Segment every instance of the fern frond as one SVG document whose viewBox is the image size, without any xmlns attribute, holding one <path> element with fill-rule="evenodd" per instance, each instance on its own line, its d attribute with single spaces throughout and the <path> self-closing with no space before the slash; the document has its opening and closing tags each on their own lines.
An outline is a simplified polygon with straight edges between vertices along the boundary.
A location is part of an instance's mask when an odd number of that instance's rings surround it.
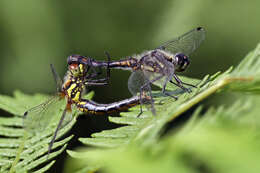
<svg viewBox="0 0 260 173">
<path fill-rule="evenodd" d="M 50 161 L 55 157 L 61 153 L 66 147 L 68 142 L 72 139 L 72 135 L 66 138 L 59 141 L 55 142 L 53 146 L 52 151 L 49 156 L 47 156 L 49 143 L 56 128 L 56 127 L 62 112 L 58 112 L 57 115 L 53 115 L 55 122 L 51 122 L 51 124 L 44 130 L 40 132 L 35 135 L 33 135 L 26 131 L 23 127 L 23 114 L 27 109 L 43 102 L 46 98 L 46 96 L 40 95 L 30 96 L 22 93 L 18 91 L 14 92 L 14 97 L 6 96 L 0 96 L 0 108 L 10 113 L 9 117 L 1 117 L 0 120 L 0 166 L 1 164 L 0 172 L 30 172 L 34 171 L 39 172 L 45 172 L 53 165 L 55 161 Z M 73 120 L 60 130 L 57 136 L 57 140 L 59 139 L 72 128 L 76 121 L 76 113 L 75 111 Z M 64 108 L 57 108 L 57 110 L 62 109 Z M 94 93 L 90 93 L 90 97 Z"/>
<path fill-rule="evenodd" d="M 259 157 L 259 122 L 255 121 L 247 122 L 244 120 L 246 113 L 252 110 L 259 111 L 259 107 L 253 104 L 255 101 L 260 102 L 260 98 L 250 98 L 243 101 L 237 101 L 232 106 L 226 107 L 221 106 L 217 108 L 212 107 L 204 113 L 201 119 L 202 107 L 197 108 L 193 114 L 193 118 L 189 120 L 187 124 L 176 133 L 170 133 L 163 137 L 152 145 L 148 145 L 145 147 L 140 147 L 139 143 L 132 143 L 124 147 L 117 147 L 113 149 L 89 149 L 84 152 L 69 152 L 73 157 L 78 158 L 79 163 L 92 164 L 95 159 L 95 163 L 103 166 L 107 172 L 119 173 L 120 172 L 147 172 L 151 173 L 162 172 L 201 172 L 202 170 L 208 172 L 234 172 L 238 173 L 249 172 L 260 172 L 260 167 L 258 163 Z M 250 117 L 248 115 L 246 119 Z"/>
</svg>

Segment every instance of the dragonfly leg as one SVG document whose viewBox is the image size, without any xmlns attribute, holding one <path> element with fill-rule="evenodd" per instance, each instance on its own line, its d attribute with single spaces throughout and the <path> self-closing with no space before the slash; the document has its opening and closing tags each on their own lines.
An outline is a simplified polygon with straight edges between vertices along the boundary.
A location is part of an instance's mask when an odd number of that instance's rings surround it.
<svg viewBox="0 0 260 173">
<path fill-rule="evenodd" d="M 148 91 L 149 89 L 149 94 L 151 97 L 151 102 L 150 100 L 151 104 L 151 110 L 153 115 L 156 115 L 156 111 L 154 105 L 154 100 L 152 99 L 152 95 L 151 88 L 150 84 L 146 87 L 149 87 Z M 145 93 L 144 92 L 144 94 L 145 94 Z M 142 98 L 142 100 L 143 100 L 143 99 Z"/>
<path fill-rule="evenodd" d="M 167 96 L 169 96 L 175 99 L 176 101 L 178 98 L 178 97 L 170 94 L 166 92 L 166 86 L 169 80 L 167 79 L 169 78 L 166 78 L 164 84 L 163 83 L 162 93 Z"/>
<path fill-rule="evenodd" d="M 107 57 L 107 77 L 106 78 L 108 82 L 110 78 L 110 66 L 111 58 L 109 53 L 107 52 L 105 52 L 105 53 Z"/>
<path fill-rule="evenodd" d="M 70 107 L 70 105 L 66 105 L 66 106 L 59 121 L 58 126 L 57 126 L 53 136 L 50 142 L 48 149 L 48 157 L 50 153 L 53 145 L 55 141 L 57 134 L 62 125 L 63 120 L 64 121 L 66 113 L 67 112 L 69 107 Z"/>
<path fill-rule="evenodd" d="M 169 96 L 175 99 L 176 100 L 178 100 L 178 97 L 171 94 L 167 93 L 165 89 L 166 85 L 164 85 L 162 89 L 162 93 L 166 96 Z"/>
<path fill-rule="evenodd" d="M 170 81 L 171 83 L 179 87 L 185 91 L 190 92 L 188 93 L 192 92 L 191 89 L 187 88 L 183 86 L 184 83 L 178 78 L 176 74 L 173 75 L 173 76 L 177 83 L 176 83 L 171 80 Z"/>
<path fill-rule="evenodd" d="M 143 98 L 142 98 L 145 94 L 146 96 L 145 90 L 148 90 L 149 94 L 151 98 L 149 101 L 150 101 L 151 105 L 151 110 L 154 116 L 155 114 L 156 116 L 156 112 L 154 106 L 154 100 L 152 98 L 152 94 L 149 80 L 147 83 L 146 83 L 142 86 L 141 86 L 140 90 L 140 94 L 139 98 L 140 102 L 140 112 L 137 117 L 138 117 L 143 113 L 142 106 L 144 104 L 143 102 Z"/>
<path fill-rule="evenodd" d="M 94 78 L 102 74 L 102 72 L 101 67 L 98 67 L 98 71 L 96 71 L 93 67 L 92 70 L 93 72 L 92 73 L 85 76 L 85 78 Z"/>
<path fill-rule="evenodd" d="M 148 90 L 151 97 L 151 106 L 152 112 L 155 116 L 156 112 L 154 106 L 154 100 L 152 98 L 151 87 L 150 85 L 156 81 L 159 80 L 165 76 L 163 74 L 151 80 L 148 80 L 145 84 L 141 86 L 140 91 L 140 105 L 142 105 L 142 101 L 141 97 L 144 92 L 145 94 L 144 90 L 148 87 Z"/>
<path fill-rule="evenodd" d="M 143 112 L 142 107 L 143 103 L 142 96 L 142 90 L 140 88 L 140 94 L 139 98 L 140 102 L 140 111 L 137 117 L 141 117 L 140 116 Z"/>
<path fill-rule="evenodd" d="M 108 58 L 107 69 L 106 77 L 102 79 L 88 80 L 85 81 L 85 85 L 90 85 L 88 86 L 93 85 L 107 85 L 109 81 L 110 77 L 110 69 L 109 65 L 111 64 L 109 64 L 111 59 L 109 54 L 106 52 L 104 53 L 106 54 Z M 96 76 L 97 76 L 97 72 L 96 75 L 95 74 L 92 76 L 85 77 L 87 78 L 91 78 L 95 75 Z M 101 67 L 98 68 L 101 69 Z"/>
<path fill-rule="evenodd" d="M 142 100 L 141 102 L 142 98 L 140 101 L 140 111 L 138 115 L 136 116 L 139 117 L 140 117 L 143 112 L 142 107 L 142 102 L 141 104 Z"/>
<path fill-rule="evenodd" d="M 182 83 L 182 84 L 196 88 L 197 88 L 197 86 L 183 82 Z"/>
</svg>

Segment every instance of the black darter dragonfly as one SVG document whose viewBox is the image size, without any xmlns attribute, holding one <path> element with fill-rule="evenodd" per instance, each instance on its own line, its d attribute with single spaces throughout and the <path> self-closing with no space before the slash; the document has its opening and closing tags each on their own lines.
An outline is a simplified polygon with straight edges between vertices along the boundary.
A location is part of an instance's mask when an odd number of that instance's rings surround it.
<svg viewBox="0 0 260 173">
<path fill-rule="evenodd" d="M 166 86 L 168 82 L 169 82 L 179 87 L 188 92 L 192 91 L 188 88 L 184 87 L 184 85 L 195 87 L 195 86 L 181 81 L 175 73 L 184 71 L 188 66 L 190 62 L 188 56 L 197 49 L 202 42 L 205 38 L 205 31 L 203 27 L 198 27 L 182 35 L 163 44 L 157 48 L 153 50 L 146 51 L 141 54 L 132 56 L 125 59 L 114 61 L 109 62 L 110 68 L 115 68 L 120 69 L 129 70 L 133 71 L 128 81 L 128 87 L 131 93 L 135 95 L 138 92 L 142 93 L 147 90 L 151 96 L 151 84 L 155 83 L 162 86 L 162 93 L 173 98 L 177 99 L 177 97 L 169 94 L 165 91 Z M 86 65 L 97 67 L 106 67 L 108 62 L 102 61 L 97 61 L 91 58 L 83 56 L 77 55 L 73 55 L 68 57 L 68 64 L 79 62 Z M 155 115 L 155 110 L 152 104 L 152 111 Z"/>
<path fill-rule="evenodd" d="M 131 98 L 109 104 L 100 104 L 93 101 L 81 98 L 86 86 L 106 85 L 110 76 L 110 70 L 108 62 L 107 71 L 107 77 L 102 79 L 94 79 L 98 74 L 94 72 L 92 73 L 87 73 L 90 71 L 90 67 L 79 63 L 73 64 L 72 62 L 68 67 L 68 71 L 63 81 L 60 78 L 52 65 L 51 66 L 52 73 L 55 79 L 57 86 L 57 94 L 45 102 L 37 106 L 30 109 L 24 113 L 24 125 L 26 129 L 30 132 L 36 133 L 42 130 L 47 127 L 53 117 L 55 111 L 56 111 L 58 103 L 64 101 L 62 103 L 65 107 L 62 114 L 53 136 L 50 142 L 49 147 L 48 153 L 50 153 L 52 147 L 59 129 L 68 123 L 72 118 L 72 105 L 74 105 L 81 111 L 87 114 L 106 114 L 123 111 L 140 103 L 140 96 L 135 96 Z M 141 96 L 142 100 L 151 99 L 147 96 Z"/>
</svg>

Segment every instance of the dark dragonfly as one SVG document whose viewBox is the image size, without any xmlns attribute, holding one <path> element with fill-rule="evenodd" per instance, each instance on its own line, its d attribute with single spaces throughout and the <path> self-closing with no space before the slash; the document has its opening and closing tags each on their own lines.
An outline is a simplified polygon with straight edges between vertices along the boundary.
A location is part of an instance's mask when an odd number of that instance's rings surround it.
<svg viewBox="0 0 260 173">
<path fill-rule="evenodd" d="M 188 88 L 184 87 L 184 85 L 195 87 L 195 86 L 184 82 L 179 79 L 175 72 L 181 72 L 185 70 L 190 63 L 188 56 L 197 49 L 205 38 L 205 31 L 203 27 L 198 27 L 176 38 L 164 43 L 159 47 L 153 50 L 146 51 L 141 54 L 132 56 L 125 59 L 114 61 L 109 62 L 110 68 L 115 68 L 120 69 L 129 70 L 133 71 L 128 81 L 128 87 L 131 93 L 135 95 L 138 92 L 142 93 L 147 90 L 151 96 L 151 84 L 155 83 L 162 86 L 162 93 L 173 98 L 177 99 L 177 97 L 169 94 L 165 91 L 166 86 L 168 82 L 169 82 L 179 87 L 188 92 L 192 91 Z M 104 67 L 108 65 L 106 61 L 97 61 L 91 58 L 83 56 L 77 55 L 73 55 L 68 57 L 67 63 L 69 64 L 78 62 L 83 64 L 95 67 Z M 154 105 L 152 110 L 155 113 Z"/>
<path fill-rule="evenodd" d="M 63 80 L 62 81 L 52 65 L 51 66 L 52 73 L 56 82 L 57 86 L 57 94 L 45 102 L 37 106 L 30 109 L 24 113 L 24 125 L 26 130 L 32 133 L 36 133 L 43 130 L 48 126 L 56 112 L 59 106 L 64 105 L 65 107 L 59 121 L 53 136 L 50 142 L 49 147 L 48 153 L 50 153 L 52 147 L 57 135 L 58 131 L 68 123 L 72 118 L 72 106 L 75 105 L 77 109 L 87 114 L 93 114 L 98 115 L 124 111 L 133 106 L 140 104 L 140 98 L 139 96 L 135 96 L 131 98 L 109 104 L 100 104 L 93 101 L 81 98 L 86 86 L 106 85 L 109 79 L 110 75 L 110 69 L 107 65 L 107 74 L 106 78 L 99 79 L 95 79 L 99 74 L 95 72 L 89 73 L 91 67 L 81 64 L 77 63 L 75 64 L 71 63 L 68 67 L 68 71 Z M 143 100 L 149 100 L 150 98 L 144 95 L 141 98 Z"/>
</svg>

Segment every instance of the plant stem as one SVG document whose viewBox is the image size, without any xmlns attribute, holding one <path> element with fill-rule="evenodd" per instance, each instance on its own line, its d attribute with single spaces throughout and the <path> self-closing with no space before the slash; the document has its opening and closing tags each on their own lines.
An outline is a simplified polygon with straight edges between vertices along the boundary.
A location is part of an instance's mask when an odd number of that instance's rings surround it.
<svg viewBox="0 0 260 173">
<path fill-rule="evenodd" d="M 15 169 L 15 167 L 19 161 L 20 160 L 20 156 L 23 151 L 24 147 L 24 144 L 28 136 L 28 133 L 26 132 L 24 132 L 24 135 L 22 140 L 17 151 L 17 153 L 14 161 L 13 162 L 10 170 L 9 173 L 12 173 L 16 172 Z"/>
<path fill-rule="evenodd" d="M 218 90 L 222 88 L 230 83 L 238 81 L 243 82 L 248 82 L 253 80 L 253 78 L 251 77 L 240 77 L 242 78 L 236 77 L 227 77 L 220 79 L 216 84 L 210 87 L 204 91 L 200 93 L 190 100 L 185 103 L 181 105 L 180 105 L 179 109 L 175 112 L 174 113 L 168 120 L 169 121 L 171 121 L 177 117 L 181 114 L 188 110 L 189 108 L 198 103 L 202 100 L 206 98 L 214 93 Z"/>
</svg>

